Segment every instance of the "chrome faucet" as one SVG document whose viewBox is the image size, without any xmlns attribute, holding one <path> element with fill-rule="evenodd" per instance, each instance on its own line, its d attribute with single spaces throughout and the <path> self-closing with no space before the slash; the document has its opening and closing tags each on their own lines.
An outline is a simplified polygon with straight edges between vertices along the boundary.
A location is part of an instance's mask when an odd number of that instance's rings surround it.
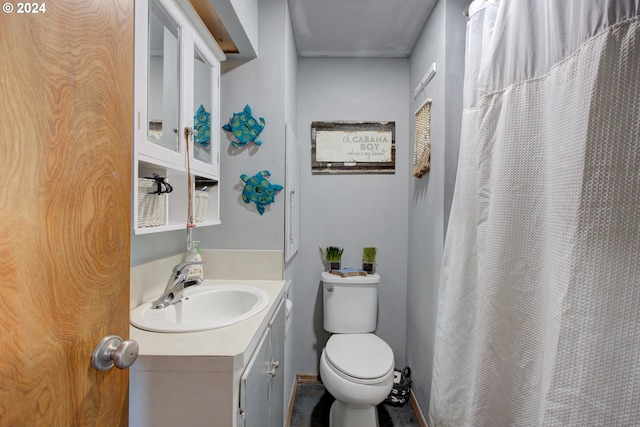
<svg viewBox="0 0 640 427">
<path fill-rule="evenodd" d="M 185 289 L 191 286 L 202 284 L 202 279 L 198 278 L 189 280 L 188 277 L 189 267 L 192 265 L 196 265 L 203 264 L 203 261 L 190 261 L 188 262 L 180 263 L 174 267 L 163 294 L 156 300 L 152 304 L 152 308 L 156 309 L 166 307 L 181 300 Z"/>
</svg>

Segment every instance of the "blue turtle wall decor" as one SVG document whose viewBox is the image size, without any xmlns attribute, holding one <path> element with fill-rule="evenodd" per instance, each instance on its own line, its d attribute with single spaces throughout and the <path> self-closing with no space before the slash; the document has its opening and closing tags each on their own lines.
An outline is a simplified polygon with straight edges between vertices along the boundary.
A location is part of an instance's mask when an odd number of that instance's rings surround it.
<svg viewBox="0 0 640 427">
<path fill-rule="evenodd" d="M 261 116 L 258 120 L 252 116 L 252 112 L 250 106 L 246 105 L 243 111 L 238 113 L 234 113 L 228 124 L 223 125 L 222 128 L 227 131 L 232 133 L 235 139 L 231 142 L 233 146 L 239 148 L 250 142 L 252 142 L 258 146 L 262 144 L 259 135 L 265 126 L 265 120 Z"/>
<path fill-rule="evenodd" d="M 209 147 L 210 145 L 211 132 L 210 125 L 210 113 L 206 111 L 203 105 L 201 104 L 198 109 L 194 117 L 194 128 L 197 132 L 195 138 L 195 142 L 198 143 L 204 147 Z"/>
<path fill-rule="evenodd" d="M 258 211 L 263 216 L 265 206 L 274 202 L 275 200 L 275 193 L 282 190 L 283 186 L 276 184 L 271 184 L 266 178 L 270 176 L 270 172 L 266 170 L 262 170 L 255 174 L 252 178 L 243 173 L 240 177 L 245 183 L 242 195 L 242 198 L 245 203 L 255 203 Z"/>
</svg>

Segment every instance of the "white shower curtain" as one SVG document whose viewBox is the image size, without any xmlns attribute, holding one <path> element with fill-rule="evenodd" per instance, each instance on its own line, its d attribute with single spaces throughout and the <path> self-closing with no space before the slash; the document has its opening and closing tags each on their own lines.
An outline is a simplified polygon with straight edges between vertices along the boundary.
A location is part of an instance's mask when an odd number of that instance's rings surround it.
<svg viewBox="0 0 640 427">
<path fill-rule="evenodd" d="M 472 2 L 468 21 L 463 118 L 457 180 L 442 262 L 429 418 L 431 426 L 640 426 L 640 33 L 639 0 L 498 0 Z"/>
</svg>

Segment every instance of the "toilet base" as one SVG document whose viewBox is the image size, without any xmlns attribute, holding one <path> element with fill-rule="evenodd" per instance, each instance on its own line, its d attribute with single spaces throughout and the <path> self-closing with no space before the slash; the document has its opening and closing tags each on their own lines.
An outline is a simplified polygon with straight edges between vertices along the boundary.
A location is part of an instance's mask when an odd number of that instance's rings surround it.
<svg viewBox="0 0 640 427">
<path fill-rule="evenodd" d="M 378 415 L 376 406 L 354 406 L 345 404 L 342 402 L 335 400 L 330 409 L 330 427 L 379 427 Z"/>
</svg>

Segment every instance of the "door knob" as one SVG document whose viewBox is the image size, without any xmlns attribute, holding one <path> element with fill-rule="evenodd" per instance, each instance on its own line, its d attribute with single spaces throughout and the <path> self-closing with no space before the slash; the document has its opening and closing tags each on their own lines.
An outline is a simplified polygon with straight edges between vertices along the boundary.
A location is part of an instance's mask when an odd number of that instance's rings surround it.
<svg viewBox="0 0 640 427">
<path fill-rule="evenodd" d="M 128 368 L 134 363 L 138 356 L 139 346 L 137 342 L 133 340 L 129 340 L 123 341 L 122 338 L 116 335 L 107 335 L 96 346 L 92 354 L 92 366 L 96 369 L 102 371 L 110 369 L 114 366 L 120 369 Z"/>
</svg>

